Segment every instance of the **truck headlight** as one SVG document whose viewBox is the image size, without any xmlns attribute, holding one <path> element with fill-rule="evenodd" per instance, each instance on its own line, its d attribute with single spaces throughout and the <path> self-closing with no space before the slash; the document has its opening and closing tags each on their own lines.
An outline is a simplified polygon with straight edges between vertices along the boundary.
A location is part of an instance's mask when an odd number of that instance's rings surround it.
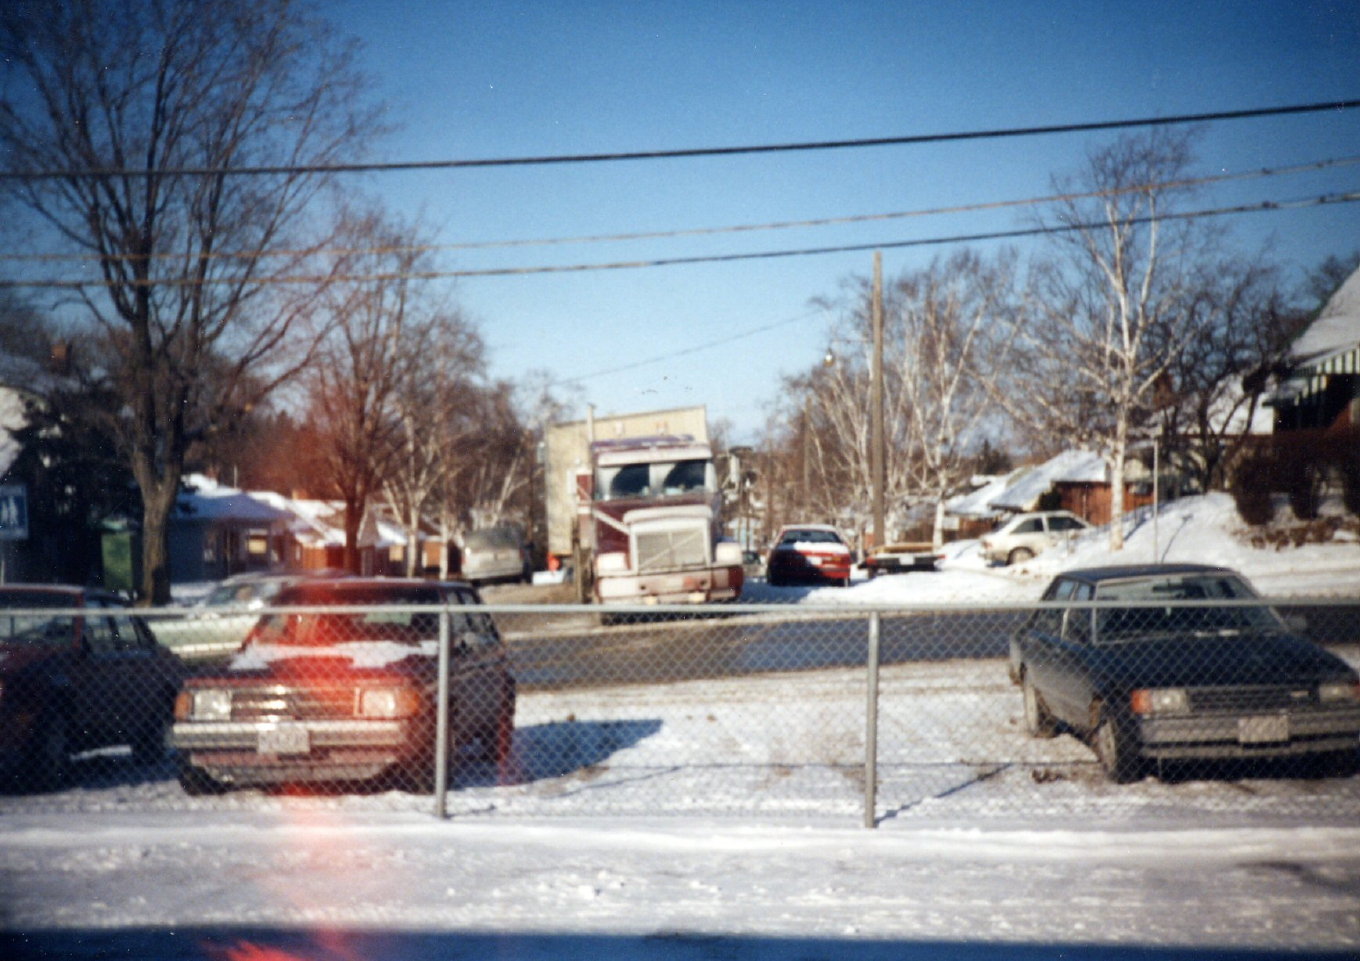
<svg viewBox="0 0 1360 961">
<path fill-rule="evenodd" d="M 1131 692 L 1130 703 L 1131 709 L 1138 714 L 1183 713 L 1189 711 L 1189 700 L 1187 690 L 1179 688 L 1162 688 L 1160 689 L 1138 689 Z"/>
<path fill-rule="evenodd" d="M 369 688 L 361 690 L 359 696 L 358 713 L 360 717 L 385 719 L 397 719 L 411 716 L 419 712 L 421 700 L 419 694 L 410 688 L 402 687 L 393 688 Z"/>
<path fill-rule="evenodd" d="M 1318 686 L 1318 699 L 1320 703 L 1360 702 L 1360 682 L 1353 681 L 1324 682 Z"/>
<path fill-rule="evenodd" d="M 231 691 L 223 689 L 201 689 L 183 692 L 177 697 L 175 707 L 175 716 L 177 720 L 213 721 L 229 720 L 231 716 Z"/>
<path fill-rule="evenodd" d="M 719 566 L 739 566 L 743 562 L 741 545 L 733 541 L 721 541 L 715 545 L 715 564 Z"/>
<path fill-rule="evenodd" d="M 628 568 L 627 554 L 623 552 L 608 552 L 599 554 L 597 560 L 597 568 L 600 573 L 622 573 L 627 572 Z"/>
</svg>

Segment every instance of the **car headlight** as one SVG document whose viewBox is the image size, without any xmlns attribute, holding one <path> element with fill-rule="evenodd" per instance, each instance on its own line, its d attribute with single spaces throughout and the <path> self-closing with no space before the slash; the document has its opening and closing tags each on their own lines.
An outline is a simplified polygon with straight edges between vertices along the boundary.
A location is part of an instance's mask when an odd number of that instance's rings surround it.
<svg viewBox="0 0 1360 961">
<path fill-rule="evenodd" d="M 1320 703 L 1355 702 L 1360 701 L 1360 682 L 1353 681 L 1324 682 L 1318 686 L 1318 699 Z"/>
<path fill-rule="evenodd" d="M 393 688 L 370 688 L 361 690 L 359 695 L 358 712 L 359 716 L 368 718 L 395 719 L 412 716 L 419 711 L 421 702 L 419 694 L 410 688 L 402 687 Z"/>
<path fill-rule="evenodd" d="M 1179 688 L 1161 688 L 1159 689 L 1139 689 L 1132 692 L 1130 698 L 1131 709 L 1138 714 L 1183 713 L 1189 710 L 1189 698 L 1186 690 Z"/>
<path fill-rule="evenodd" d="M 177 697 L 175 707 L 176 720 L 216 721 L 231 719 L 231 691 L 223 689 L 201 689 L 190 691 L 184 691 Z"/>
</svg>

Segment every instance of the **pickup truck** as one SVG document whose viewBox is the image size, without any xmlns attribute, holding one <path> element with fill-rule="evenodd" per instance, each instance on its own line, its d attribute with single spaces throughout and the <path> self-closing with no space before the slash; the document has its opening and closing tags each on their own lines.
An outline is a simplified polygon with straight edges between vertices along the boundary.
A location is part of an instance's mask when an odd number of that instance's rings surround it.
<svg viewBox="0 0 1360 961">
<path fill-rule="evenodd" d="M 898 573 L 910 571 L 934 571 L 944 555 L 936 551 L 930 542 L 905 542 L 888 544 L 873 550 L 860 565 L 866 570 L 871 578 L 881 573 Z"/>
</svg>

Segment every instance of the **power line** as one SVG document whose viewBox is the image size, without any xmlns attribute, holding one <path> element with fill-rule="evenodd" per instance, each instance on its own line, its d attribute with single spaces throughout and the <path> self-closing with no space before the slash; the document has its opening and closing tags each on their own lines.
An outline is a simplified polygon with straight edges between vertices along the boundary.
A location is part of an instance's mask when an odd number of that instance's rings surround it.
<svg viewBox="0 0 1360 961">
<path fill-rule="evenodd" d="M 1017 208 L 1154 191 L 1190 188 L 1243 180 L 1297 174 L 1360 164 L 1360 156 L 1349 156 L 1283 166 L 1263 168 L 1084 192 L 1076 192 L 912 210 L 748 224 L 568 237 L 434 244 L 381 245 L 357 248 L 285 249 L 247 252 L 215 251 L 203 257 L 209 260 L 257 260 L 269 257 L 341 256 L 364 254 L 434 253 L 452 251 L 664 239 L 855 224 Z M 0 262 L 98 262 L 184 260 L 183 252 L 146 255 L 126 254 L 0 254 Z"/>
<path fill-rule="evenodd" d="M 233 284 L 254 286 L 335 283 L 363 283 L 564 273 L 651 268 L 712 263 L 724 263 L 881 250 L 1012 239 L 1102 228 L 1101 222 L 1082 223 L 963 234 L 941 237 L 753 252 L 549 266 L 510 267 L 438 271 L 397 271 L 327 276 L 313 275 L 251 278 L 153 279 L 141 284 L 129 280 L 125 286 L 185 287 L 215 284 Z M 1285 201 L 1270 201 L 1125 219 L 1122 223 L 1140 225 L 1158 222 L 1243 214 L 1274 212 L 1348 203 L 1360 201 L 1360 190 Z M 27 280 L 0 280 L 0 289 L 29 288 L 81 289 L 115 286 L 108 281 Z"/>
<path fill-rule="evenodd" d="M 391 172 L 575 164 L 641 160 L 675 159 L 913 145 L 1099 131 L 1348 110 L 1360 107 L 1360 98 L 1286 106 L 1078 123 L 872 138 L 663 150 L 409 162 L 247 166 L 230 168 L 210 167 L 185 167 L 150 170 L 135 168 L 97 168 L 56 171 L 0 171 L 0 179 L 40 180 L 103 177 L 135 177 L 246 176 L 327 173 Z"/>
</svg>

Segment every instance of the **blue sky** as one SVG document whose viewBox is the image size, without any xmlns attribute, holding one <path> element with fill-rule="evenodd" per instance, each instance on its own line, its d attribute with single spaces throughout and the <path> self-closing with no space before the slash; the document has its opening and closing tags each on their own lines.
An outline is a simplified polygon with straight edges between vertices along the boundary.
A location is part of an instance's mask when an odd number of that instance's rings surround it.
<svg viewBox="0 0 1360 961">
<path fill-rule="evenodd" d="M 1341 2 L 858 2 L 389 2 L 346 0 L 325 7 L 338 26 L 365 42 L 363 64 L 402 129 L 379 146 L 377 160 L 416 161 L 632 151 L 885 137 L 1257 108 L 1360 97 L 1360 2 Z M 845 277 L 870 273 L 871 252 L 725 263 L 448 281 L 456 301 L 477 321 L 490 348 L 494 375 L 519 379 L 533 369 L 580 381 L 580 399 L 607 413 L 703 403 L 742 440 L 752 440 L 777 395 L 781 375 L 804 370 L 822 355 L 832 317 L 809 306 L 813 298 L 835 295 Z M 364 185 L 406 217 L 418 217 L 440 244 L 609 235 L 873 214 L 1044 195 L 1054 174 L 1074 171 L 1087 150 L 1113 135 L 1067 134 L 1032 138 L 767 155 L 374 175 Z M 456 270 L 611 262 L 901 241 L 1018 227 L 1021 214 L 1002 212 L 709 236 L 448 251 L 442 266 Z M 1200 172 L 1241 171 L 1360 155 L 1360 111 L 1215 123 L 1200 142 Z M 1280 263 L 1297 269 L 1360 248 L 1360 204 L 1232 218 L 1233 235 L 1247 248 L 1270 242 Z M 1274 177 L 1215 188 L 1203 205 L 1291 199 L 1360 188 L 1360 165 L 1304 176 Z M 886 275 L 923 265 L 950 246 L 884 251 Z"/>
</svg>

